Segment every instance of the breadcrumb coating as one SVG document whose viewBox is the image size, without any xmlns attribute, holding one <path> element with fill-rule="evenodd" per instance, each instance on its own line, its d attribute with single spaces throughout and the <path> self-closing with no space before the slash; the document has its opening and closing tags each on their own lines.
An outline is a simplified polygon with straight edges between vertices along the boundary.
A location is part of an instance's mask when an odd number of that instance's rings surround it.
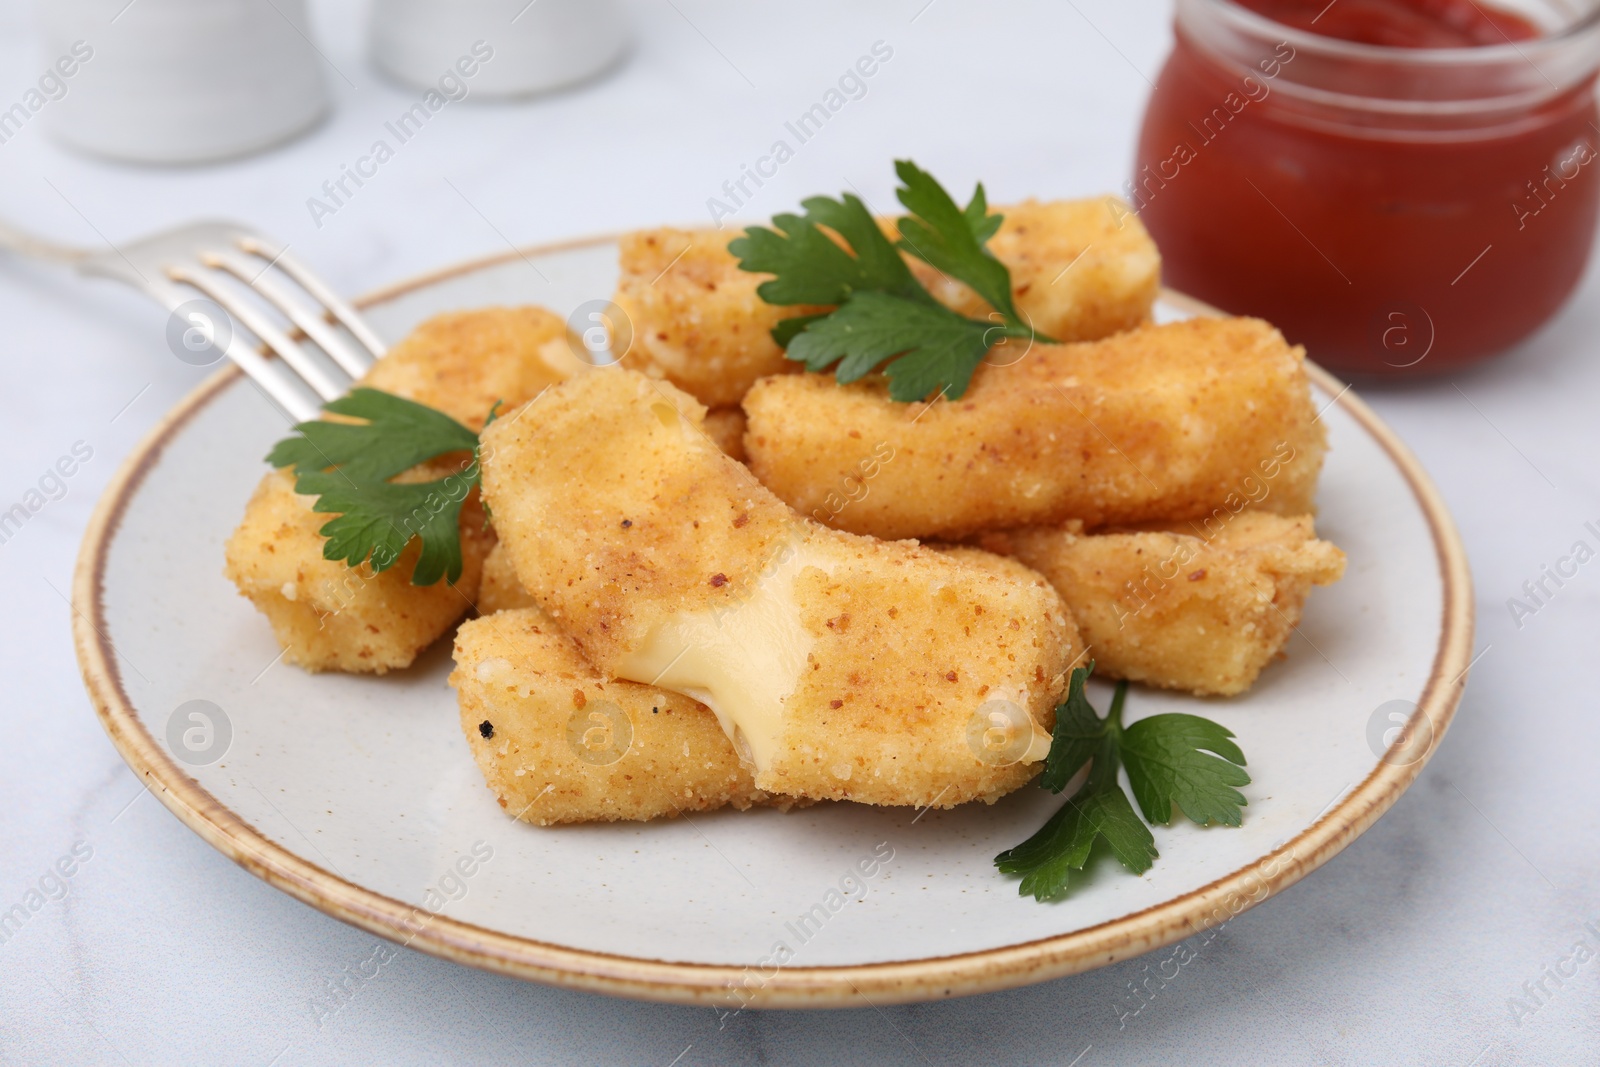
<svg viewBox="0 0 1600 1067">
<path fill-rule="evenodd" d="M 1336 583 L 1345 570 L 1345 554 L 1328 541 L 1317 539 L 1310 515 L 1286 517 L 1258 511 L 1242 511 L 1220 522 L 1171 524 L 1084 534 L 1078 526 L 1022 529 L 981 539 L 985 546 L 1011 554 L 1047 577 L 1070 606 L 1100 674 L 1203 695 L 1234 695 L 1245 691 L 1284 647 L 1301 618 L 1311 586 Z"/>
<path fill-rule="evenodd" d="M 535 606 L 510 569 L 509 554 L 497 545 L 485 565 L 485 591 L 501 570 L 504 584 L 499 617 L 468 622 L 458 632 L 453 684 L 460 691 L 462 726 L 487 781 L 510 813 L 539 824 L 616 819 L 645 819 L 720 806 L 781 803 L 785 799 L 760 792 L 709 708 L 663 689 L 604 679 Z M 1310 518 L 1243 512 L 1205 536 L 1191 527 L 1082 533 L 1080 525 L 988 535 L 984 543 L 1020 556 L 1047 573 L 1078 619 L 1090 648 L 1073 665 L 1093 656 L 1099 673 L 1207 695 L 1232 695 L 1245 690 L 1281 649 L 1301 614 L 1309 588 L 1339 580 L 1345 557 L 1331 544 L 1316 539 Z M 631 746 L 619 763 L 597 766 L 573 732 L 573 721 L 597 734 L 602 757 L 616 751 L 614 714 L 591 718 L 604 698 L 628 716 Z M 1026 583 L 1040 581 L 1040 574 L 1014 559 L 969 546 L 940 546 L 939 551 L 966 564 Z M 830 621 L 841 640 L 870 640 L 844 611 Z M 884 593 L 870 588 L 861 593 L 869 601 Z M 854 761 L 851 774 L 873 770 Z"/>
<path fill-rule="evenodd" d="M 477 592 L 482 562 L 492 543 L 475 493 L 463 507 L 461 517 L 463 572 L 454 586 L 443 580 L 425 588 L 411 585 L 410 574 L 420 551 L 420 540 L 406 546 L 395 565 L 375 575 L 367 563 L 354 568 L 322 556 L 324 539 L 318 532 L 331 516 L 311 511 L 312 499 L 295 494 L 293 476 L 280 470 L 265 475 L 246 507 L 245 517 L 225 545 L 225 575 L 268 619 L 287 662 L 308 670 L 380 674 L 407 666 L 468 611 Z"/>
<path fill-rule="evenodd" d="M 746 458 L 743 438 L 746 430 L 747 420 L 741 408 L 729 407 L 709 410 L 703 424 L 704 431 L 723 452 L 733 459 L 744 462 Z"/>
<path fill-rule="evenodd" d="M 322 557 L 325 540 L 318 531 L 332 516 L 311 511 L 314 498 L 295 495 L 291 475 L 277 470 L 264 476 L 225 548 L 225 574 L 268 619 L 288 661 L 311 671 L 382 672 L 405 667 L 468 612 L 478 596 L 481 565 L 493 542 L 475 491 L 460 511 L 463 574 L 453 586 L 443 581 L 422 588 L 409 583 L 421 542 L 413 540 L 393 567 L 374 575 L 366 564 L 354 568 Z M 430 318 L 374 365 L 360 383 L 440 409 L 475 430 L 480 429 L 494 403 L 522 404 L 565 375 L 563 356 L 574 365 L 563 319 L 541 308 L 527 307 L 455 312 Z M 396 481 L 424 481 L 457 472 L 471 458 L 465 455 L 437 458 L 403 475 Z"/>
<path fill-rule="evenodd" d="M 799 372 L 769 335 L 782 318 L 826 310 L 812 306 L 779 307 L 762 302 L 755 289 L 772 276 L 742 271 L 726 245 L 739 234 L 731 230 L 663 228 L 627 234 L 620 241 L 620 279 L 614 302 L 627 314 L 632 338 L 623 365 L 677 385 L 711 407 L 737 404 L 760 377 Z M 1014 299 L 1020 313 L 1044 335 L 1063 341 L 1098 339 L 1147 321 L 1160 288 L 1160 256 L 1138 218 L 1114 197 L 1046 202 L 1030 201 L 996 209 L 1006 217 L 988 247 L 1011 270 Z M 936 298 L 971 316 L 984 317 L 992 310 L 971 290 L 910 255 L 907 264 Z M 890 237 L 895 235 L 894 219 L 879 220 Z"/>
<path fill-rule="evenodd" d="M 1009 268 L 1014 300 L 1020 315 L 1042 334 L 1063 343 L 1101 339 L 1147 322 L 1160 289 L 1161 260 L 1157 248 L 1137 216 L 1118 198 L 1111 196 L 1076 200 L 1028 201 L 995 208 L 1006 219 L 987 245 L 991 253 Z M 938 300 L 970 317 L 985 317 L 992 309 L 972 290 L 914 257 L 907 258 L 915 274 Z"/>
<path fill-rule="evenodd" d="M 367 372 L 360 384 L 413 400 L 444 412 L 477 432 L 498 400 L 504 408 L 523 403 L 549 385 L 566 378 L 584 366 L 575 355 L 565 320 L 541 306 L 495 307 L 444 313 L 426 320 Z"/>
<path fill-rule="evenodd" d="M 521 584 L 517 576 L 509 554 L 504 545 L 497 540 L 484 559 L 476 607 L 480 615 L 488 615 L 508 610 L 537 608 L 537 603 Z"/>
<path fill-rule="evenodd" d="M 766 486 L 798 511 L 839 528 L 886 538 L 961 538 L 987 530 L 1079 520 L 1091 525 L 1204 518 L 1241 500 L 1277 514 L 1309 514 L 1325 448 L 1325 433 L 1312 402 L 1302 349 L 1289 346 L 1277 330 L 1258 319 L 1200 319 L 1135 329 L 1104 340 L 1070 345 L 1039 345 L 1007 365 L 983 365 L 960 400 L 907 404 L 891 401 L 881 377 L 843 386 L 820 374 L 764 378 L 745 397 L 749 467 Z"/>
<path fill-rule="evenodd" d="M 622 365 L 671 382 L 709 405 L 736 405 L 756 378 L 798 370 L 772 339 L 769 331 L 782 319 L 822 308 L 772 306 L 757 296 L 756 288 L 771 276 L 741 271 L 726 246 L 738 233 L 713 229 L 686 230 L 662 228 L 626 234 L 620 240 L 620 280 L 613 300 L 627 317 L 632 336 Z"/>
<path fill-rule="evenodd" d="M 731 806 L 741 809 L 776 800 L 759 791 L 709 709 L 687 697 L 647 685 L 607 679 L 586 661 L 571 639 L 553 629 L 538 609 L 514 609 L 464 623 L 457 633 L 451 685 L 458 691 L 462 730 L 490 789 L 511 816 L 539 825 L 594 821 L 642 820 Z"/>
<path fill-rule="evenodd" d="M 705 410 L 690 397 L 633 372 L 586 375 L 549 390 L 525 411 L 494 423 L 484 435 L 484 492 L 520 581 L 602 674 L 623 675 L 633 656 L 664 630 L 694 618 L 711 640 L 744 641 L 753 656 L 762 633 L 721 634 L 720 620 L 765 597 L 796 606 L 780 626 L 793 626 L 804 646 L 782 704 L 769 761 L 757 761 L 756 787 L 788 796 L 891 804 L 948 806 L 977 798 L 991 800 L 1031 779 L 1043 750 L 1002 766 L 986 763 L 971 746 L 970 727 L 986 701 L 1011 700 L 1029 737 L 1049 730 L 1070 662 L 1082 651 L 1070 615 L 1047 581 L 1003 560 L 979 566 L 909 543 L 888 543 L 829 530 L 799 518 L 707 439 L 701 428 Z M 739 717 L 707 698 L 726 724 Z"/>
</svg>

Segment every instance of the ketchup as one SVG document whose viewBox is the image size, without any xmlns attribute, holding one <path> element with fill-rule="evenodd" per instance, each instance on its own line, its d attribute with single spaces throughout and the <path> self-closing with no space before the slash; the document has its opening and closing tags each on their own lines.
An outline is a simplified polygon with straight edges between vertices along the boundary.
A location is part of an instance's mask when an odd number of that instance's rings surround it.
<svg viewBox="0 0 1600 1067">
<path fill-rule="evenodd" d="M 1375 45 L 1410 48 L 1450 48 L 1487 46 L 1539 37 L 1538 28 L 1520 15 L 1479 5 L 1471 0 L 1336 0 L 1331 4 L 1324 0 L 1237 0 L 1239 5 L 1282 24 L 1336 39 Z"/>
<path fill-rule="evenodd" d="M 1237 3 L 1288 28 L 1275 45 L 1268 26 L 1247 63 L 1241 59 L 1240 35 L 1208 35 L 1207 18 L 1227 16 L 1225 0 L 1180 0 L 1176 44 L 1149 101 L 1128 198 L 1161 248 L 1168 284 L 1234 313 L 1258 315 L 1275 323 L 1317 361 L 1346 373 L 1409 376 L 1452 370 L 1498 353 L 1525 337 L 1556 313 L 1578 282 L 1591 249 L 1600 207 L 1600 137 L 1592 66 L 1572 84 L 1496 98 L 1499 83 L 1471 67 L 1397 66 L 1389 54 L 1421 57 L 1428 48 L 1476 49 L 1539 38 L 1539 29 L 1518 16 L 1467 0 L 1249 0 Z M 1376 58 L 1318 46 L 1319 37 L 1382 46 Z M 1465 99 L 1430 112 L 1452 77 L 1464 86 Z M 1532 77 L 1514 50 L 1504 49 L 1512 76 Z"/>
</svg>

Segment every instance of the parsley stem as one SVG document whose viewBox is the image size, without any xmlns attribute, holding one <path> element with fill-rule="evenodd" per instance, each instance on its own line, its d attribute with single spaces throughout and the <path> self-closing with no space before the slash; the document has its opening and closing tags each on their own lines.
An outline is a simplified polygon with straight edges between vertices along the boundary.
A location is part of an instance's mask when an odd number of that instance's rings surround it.
<svg viewBox="0 0 1600 1067">
<path fill-rule="evenodd" d="M 1120 736 L 1122 728 L 1122 713 L 1130 682 L 1124 679 L 1117 682 L 1107 716 L 1106 723 L 1108 731 Z"/>
</svg>

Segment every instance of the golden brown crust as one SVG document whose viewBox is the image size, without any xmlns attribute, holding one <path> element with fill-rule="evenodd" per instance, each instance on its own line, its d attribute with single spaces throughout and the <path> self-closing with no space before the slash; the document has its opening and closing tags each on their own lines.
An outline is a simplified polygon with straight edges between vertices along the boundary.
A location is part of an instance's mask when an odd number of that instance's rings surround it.
<svg viewBox="0 0 1600 1067">
<path fill-rule="evenodd" d="M 1014 301 L 1020 314 L 1041 334 L 1062 342 L 1097 340 L 1147 322 L 1159 292 L 1161 260 L 1155 245 L 1140 221 L 1118 198 L 1108 197 L 1073 200 L 1028 201 L 996 208 L 1005 222 L 987 244 L 990 252 L 1010 269 Z M 970 317 L 985 317 L 992 309 L 972 290 L 911 256 L 912 270 L 938 300 Z"/>
<path fill-rule="evenodd" d="M 620 278 L 614 301 L 628 318 L 632 339 L 622 364 L 656 378 L 664 378 L 711 406 L 735 405 L 757 378 L 798 370 L 772 339 L 769 331 L 783 318 L 820 309 L 770 306 L 756 294 L 757 287 L 771 276 L 742 271 L 726 246 L 738 233 L 711 229 L 684 230 L 663 228 L 626 234 L 620 240 Z"/>
<path fill-rule="evenodd" d="M 558 315 L 538 306 L 484 308 L 440 314 L 425 321 L 370 369 L 360 383 L 441 410 L 477 432 L 497 400 L 507 408 L 526 402 L 547 386 L 568 377 L 579 366 L 570 346 L 566 324 Z"/>
<path fill-rule="evenodd" d="M 1029 782 L 1041 766 L 1035 761 L 988 767 L 975 756 L 967 734 L 975 713 L 988 699 L 1015 699 L 1044 730 L 1051 730 L 1068 668 L 1081 656 L 1082 646 L 1073 619 L 1052 587 L 1039 574 L 983 551 L 952 555 L 913 545 L 817 531 L 842 549 L 832 575 L 817 569 L 804 570 L 795 588 L 807 630 L 816 638 L 810 660 L 786 714 L 785 753 L 757 783 L 774 792 L 875 804 L 950 807 L 977 799 L 991 802 Z"/>
<path fill-rule="evenodd" d="M 518 580 L 512 560 L 504 545 L 497 541 L 484 559 L 476 606 L 480 615 L 488 615 L 503 611 L 518 609 L 538 609 L 537 603 Z"/>
<path fill-rule="evenodd" d="M 443 580 L 428 587 L 412 586 L 409 578 L 420 549 L 420 541 L 407 546 L 393 567 L 374 575 L 367 564 L 354 568 L 322 557 L 325 540 L 318 531 L 332 516 L 311 511 L 311 499 L 294 494 L 292 476 L 280 470 L 266 474 L 247 505 L 245 517 L 225 545 L 225 576 L 268 617 L 287 661 L 308 670 L 382 673 L 404 667 L 468 611 L 477 594 L 482 561 L 493 542 L 474 493 L 461 511 L 463 574 L 453 586 Z"/>
<path fill-rule="evenodd" d="M 1079 519 L 1091 525 L 1205 517 L 1237 499 L 1279 514 L 1309 513 L 1325 447 L 1325 434 L 1313 407 L 1301 349 L 1289 347 L 1273 327 L 1255 319 L 1200 319 L 1139 328 L 1096 343 L 1038 346 L 1010 365 L 981 367 L 963 398 L 931 405 L 892 402 L 881 379 L 841 386 L 825 375 L 765 378 L 746 396 L 748 464 L 761 481 L 797 510 L 847 530 L 883 537 L 962 537 L 985 530 Z M 867 489 L 842 509 L 829 500 L 854 479 Z M 863 458 L 887 456 L 863 479 Z"/>
<path fill-rule="evenodd" d="M 483 436 L 483 490 L 524 585 L 602 670 L 611 670 L 665 616 L 729 606 L 747 594 L 787 541 L 791 525 L 790 513 L 742 467 L 726 458 L 703 432 L 704 408 L 671 385 L 623 370 L 584 375 L 548 391 L 538 402 L 491 425 Z"/>
<path fill-rule="evenodd" d="M 632 340 L 623 365 L 672 382 L 711 407 L 737 404 L 759 378 L 799 371 L 770 337 L 770 330 L 784 318 L 827 309 L 813 306 L 777 307 L 763 302 L 755 290 L 772 276 L 742 271 L 726 244 L 739 235 L 735 231 L 660 229 L 630 233 L 619 240 L 621 277 L 614 300 L 628 317 Z M 1063 341 L 1098 339 L 1147 321 L 1159 290 L 1160 256 L 1140 221 L 1114 197 L 1042 202 L 1031 200 L 999 209 L 1006 219 L 988 246 L 1011 270 L 1014 299 L 1020 313 L 1044 335 Z M 935 297 L 966 314 L 982 318 L 992 310 L 971 290 L 910 255 L 907 263 Z M 895 220 L 882 218 L 880 225 L 893 237 Z"/>
<path fill-rule="evenodd" d="M 886 804 L 953 804 L 976 798 L 991 799 L 1026 782 L 1037 765 L 987 766 L 970 747 L 967 730 L 985 696 L 1014 700 L 1024 714 L 1047 729 L 1077 645 L 1076 630 L 1058 595 L 1037 576 L 1002 560 L 979 567 L 908 543 L 886 543 L 826 529 L 799 519 L 703 436 L 699 404 L 634 372 L 587 375 L 551 389 L 525 412 L 496 422 L 485 434 L 483 487 L 520 580 L 602 673 L 619 674 L 653 632 L 681 617 L 733 609 L 769 587 L 796 552 L 802 555 L 792 586 L 810 656 L 784 703 L 777 756 L 755 781 L 763 789 L 792 796 Z"/>
<path fill-rule="evenodd" d="M 833 799 L 863 800 L 892 795 L 896 802 L 948 806 L 978 797 L 993 799 L 1030 779 L 1038 765 L 1003 768 L 986 779 L 972 780 L 973 765 L 959 746 L 934 740 L 938 731 L 952 725 L 947 704 L 976 709 L 990 693 L 980 679 L 1014 672 L 1013 660 L 1033 664 L 1036 682 L 1055 678 L 1084 660 L 1084 648 L 1059 596 L 1043 576 L 1014 559 L 970 547 L 941 547 L 936 558 L 910 545 L 884 546 L 868 538 L 823 534 L 850 549 L 833 575 L 810 569 L 798 594 L 806 606 L 805 625 L 818 638 L 797 699 L 826 711 L 789 735 L 796 747 L 762 784 L 775 792 L 790 788 Z M 535 603 L 509 570 L 509 554 L 498 545 L 485 564 L 480 609 L 487 613 Z M 1060 685 L 1048 685 L 1038 708 L 1041 724 L 1049 728 Z M 934 700 L 906 708 L 907 678 L 913 678 Z M 920 605 L 930 576 L 945 586 L 931 610 Z M 841 758 L 825 758 L 842 735 L 857 750 Z M 545 632 L 558 632 L 535 606 L 527 619 L 541 619 Z M 940 557 L 960 564 L 953 569 L 932 561 Z"/>
<path fill-rule="evenodd" d="M 1257 511 L 1243 511 L 1217 524 L 1181 523 L 1087 534 L 1073 527 L 1021 529 L 983 539 L 986 545 L 1012 554 L 1050 579 L 1071 608 L 1101 674 L 1207 695 L 1233 695 L 1249 689 L 1264 667 L 1281 652 L 1300 620 L 1311 586 L 1332 584 L 1344 574 L 1345 556 L 1336 546 L 1316 538 L 1311 516 L 1285 517 Z"/>
<path fill-rule="evenodd" d="M 758 791 L 709 709 L 687 697 L 632 682 L 607 680 L 586 661 L 571 640 L 553 629 L 537 609 L 516 609 L 464 623 L 457 634 L 451 683 L 458 691 L 462 730 L 487 783 L 509 815 L 539 825 L 593 821 L 644 820 L 731 805 L 740 809 L 775 800 Z"/>
<path fill-rule="evenodd" d="M 708 411 L 703 422 L 703 430 L 721 450 L 731 458 L 744 463 L 746 456 L 743 439 L 746 428 L 746 418 L 741 408 L 727 407 Z"/>
<path fill-rule="evenodd" d="M 311 511 L 312 498 L 295 495 L 290 475 L 274 471 L 264 477 L 226 548 L 225 574 L 269 619 L 287 660 L 308 669 L 379 673 L 404 667 L 465 614 L 479 595 L 480 566 L 493 543 L 475 490 L 463 505 L 460 522 L 464 568 L 460 581 L 418 588 L 409 579 L 421 545 L 414 540 L 392 567 L 374 576 L 366 564 L 354 569 L 322 557 L 325 540 L 318 532 L 333 516 Z M 374 365 L 360 383 L 440 409 L 476 431 L 497 401 L 519 405 L 562 376 L 561 358 L 576 363 L 567 344 L 565 322 L 543 308 L 489 308 L 445 314 L 427 320 Z M 423 481 L 458 473 L 471 458 L 466 453 L 438 458 L 403 474 L 396 481 Z"/>
</svg>

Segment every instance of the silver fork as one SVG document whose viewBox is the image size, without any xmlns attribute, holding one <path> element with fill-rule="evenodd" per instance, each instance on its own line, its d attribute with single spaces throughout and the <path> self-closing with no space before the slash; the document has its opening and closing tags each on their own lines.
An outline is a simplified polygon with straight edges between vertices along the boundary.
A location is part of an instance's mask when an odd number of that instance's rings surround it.
<svg viewBox="0 0 1600 1067">
<path fill-rule="evenodd" d="M 316 418 L 319 404 L 340 396 L 386 352 L 386 346 L 356 311 L 278 244 L 236 223 L 197 221 L 101 252 L 62 245 L 30 235 L 0 220 L 0 246 L 30 257 L 72 265 L 81 274 L 108 278 L 132 284 L 177 316 L 183 329 L 214 345 L 220 340 L 225 354 L 297 422 Z M 321 350 L 321 356 L 299 344 L 262 304 L 267 304 Z M 219 325 L 203 306 L 184 309 L 203 296 L 228 314 L 232 322 Z M 282 361 L 273 361 L 241 337 L 231 323 L 239 324 Z M 342 324 L 357 344 L 349 344 L 334 326 Z M 252 289 L 260 303 L 245 294 Z"/>
</svg>

